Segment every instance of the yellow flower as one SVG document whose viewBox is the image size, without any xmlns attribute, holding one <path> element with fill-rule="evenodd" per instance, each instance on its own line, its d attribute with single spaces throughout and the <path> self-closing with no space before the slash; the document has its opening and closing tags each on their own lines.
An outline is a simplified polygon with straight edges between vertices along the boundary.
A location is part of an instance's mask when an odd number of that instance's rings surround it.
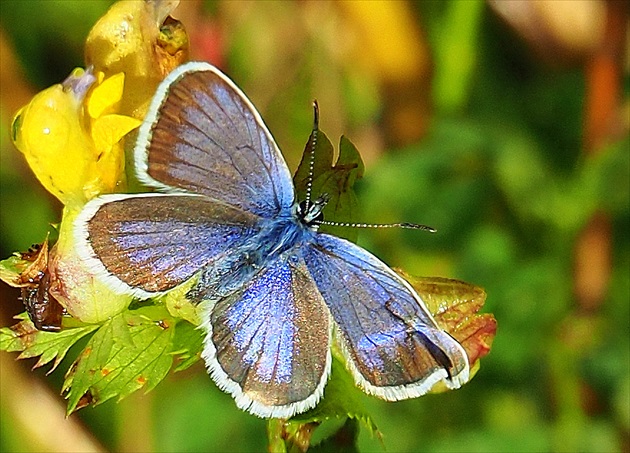
<svg viewBox="0 0 630 453">
<path fill-rule="evenodd" d="M 74 317 L 84 322 L 101 322 L 125 309 L 133 298 L 116 294 L 93 275 L 76 252 L 73 235 L 73 220 L 86 201 L 104 193 L 126 191 L 124 136 L 139 126 L 157 86 L 167 73 L 187 59 L 188 40 L 182 24 L 168 15 L 178 5 L 178 0 L 132 0 L 115 3 L 93 28 L 87 38 L 85 52 L 88 70 L 77 69 L 63 82 L 41 92 L 16 114 L 12 126 L 12 139 L 43 186 L 65 205 L 57 243 L 51 248 L 44 271 L 50 274 L 50 294 Z M 17 277 L 13 268 L 10 272 L 0 273 L 0 278 L 11 281 Z M 176 310 L 185 310 L 178 301 L 168 299 Z"/>
<path fill-rule="evenodd" d="M 176 67 L 185 62 L 188 57 L 188 37 L 181 22 L 172 19 L 169 15 L 179 4 L 178 0 L 133 0 L 114 3 L 107 12 L 92 28 L 86 40 L 85 50 L 86 64 L 94 66 L 95 70 L 104 72 L 107 76 L 122 72 L 126 74 L 125 89 L 119 112 L 138 118 L 142 118 L 155 91 L 162 79 Z"/>
<path fill-rule="evenodd" d="M 91 70 L 76 69 L 63 83 L 49 88 L 36 95 L 15 117 L 13 125 L 13 138 L 17 148 L 24 154 L 30 166 L 42 184 L 66 205 L 59 231 L 59 239 L 50 252 L 47 271 L 51 274 L 50 294 L 74 317 L 84 322 L 99 322 L 125 309 L 132 298 L 114 294 L 91 274 L 75 251 L 72 223 L 76 215 L 87 200 L 99 195 L 124 189 L 124 154 L 123 137 L 142 122 L 137 119 L 116 113 L 123 93 L 125 77 L 121 72 L 105 79 L 103 73 L 93 74 Z"/>
<path fill-rule="evenodd" d="M 113 113 L 122 96 L 125 74 L 117 74 L 105 80 L 102 74 L 94 75 L 91 70 L 76 69 L 62 84 L 55 85 L 39 93 L 15 115 L 12 127 L 12 137 L 16 146 L 25 156 L 27 161 L 42 185 L 64 204 L 76 209 L 81 207 L 88 200 L 100 194 L 118 191 L 123 181 L 124 148 L 121 140 L 127 133 L 139 126 L 140 121 L 131 117 Z"/>
</svg>

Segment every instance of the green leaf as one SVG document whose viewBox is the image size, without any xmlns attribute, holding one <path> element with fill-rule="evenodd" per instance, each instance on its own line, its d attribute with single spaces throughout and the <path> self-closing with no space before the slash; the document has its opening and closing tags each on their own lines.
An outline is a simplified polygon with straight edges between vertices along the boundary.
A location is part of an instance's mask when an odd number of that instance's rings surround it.
<svg viewBox="0 0 630 453">
<path fill-rule="evenodd" d="M 320 443 L 330 446 L 335 445 L 343 451 L 356 451 L 356 447 L 341 446 L 335 443 L 342 440 L 342 431 L 358 426 L 347 421 L 354 420 L 360 423 L 380 439 L 381 435 L 371 417 L 362 404 L 362 399 L 366 397 L 355 385 L 353 378 L 346 370 L 342 360 L 333 355 L 331 377 L 325 388 L 324 397 L 316 407 L 309 411 L 295 416 L 288 421 L 270 420 L 268 424 L 268 435 L 270 451 L 279 452 L 305 451 L 311 444 Z M 318 436 L 316 430 L 324 433 L 325 437 Z M 334 451 L 325 448 L 321 451 Z"/>
<path fill-rule="evenodd" d="M 165 377 L 172 365 L 173 359 L 171 352 L 175 328 L 175 321 L 163 306 L 147 306 L 135 310 L 123 312 L 104 323 L 91 339 L 86 347 L 67 374 L 63 387 L 68 403 L 68 415 L 82 406 L 84 402 L 98 404 L 114 397 L 120 399 L 141 388 L 146 386 L 147 391 L 152 389 Z"/>
<path fill-rule="evenodd" d="M 364 166 L 359 153 L 356 148 L 345 136 L 341 136 L 338 158 L 334 164 L 334 151 L 331 143 L 323 132 L 317 130 L 312 133 L 305 147 L 304 154 L 294 177 L 297 196 L 300 201 L 306 199 L 308 177 L 311 159 L 311 153 L 314 146 L 315 159 L 313 165 L 313 179 L 311 199 L 315 199 L 325 193 L 331 198 L 323 210 L 324 220 L 345 223 L 353 222 L 357 218 L 358 206 L 358 201 L 353 188 L 354 183 L 363 176 Z M 321 231 L 351 240 L 355 242 L 358 235 L 357 228 L 322 225 Z"/>
<path fill-rule="evenodd" d="M 174 369 L 174 371 L 182 371 L 188 368 L 201 359 L 200 352 L 202 350 L 203 340 L 205 335 L 204 331 L 185 321 L 180 321 L 176 327 L 171 354 L 178 355 L 179 362 Z"/>
<path fill-rule="evenodd" d="M 0 279 L 6 283 L 12 286 L 16 286 L 15 282 L 17 281 L 24 268 L 23 262 L 26 261 L 22 259 L 18 253 L 13 253 L 15 254 L 6 259 L 0 261 Z"/>
<path fill-rule="evenodd" d="M 25 313 L 19 317 L 23 320 L 10 328 L 0 328 L 0 350 L 11 352 L 22 352 L 17 358 L 22 359 L 40 357 L 33 368 L 37 368 L 47 364 L 54 359 L 52 367 L 49 372 L 53 372 L 65 356 L 70 347 L 86 335 L 97 329 L 97 325 L 85 325 L 75 328 L 65 329 L 59 332 L 45 332 L 36 329 Z"/>
<path fill-rule="evenodd" d="M 328 452 L 335 453 L 358 453 L 357 441 L 359 432 L 359 424 L 356 419 L 348 418 L 342 426 L 332 435 L 309 450 L 313 453 L 324 453 Z"/>
<path fill-rule="evenodd" d="M 198 275 L 178 286 L 159 298 L 159 302 L 164 304 L 170 314 L 174 317 L 184 319 L 195 325 L 201 325 L 201 313 L 203 310 L 203 304 L 196 304 L 187 299 L 187 294 L 198 282 Z"/>
</svg>

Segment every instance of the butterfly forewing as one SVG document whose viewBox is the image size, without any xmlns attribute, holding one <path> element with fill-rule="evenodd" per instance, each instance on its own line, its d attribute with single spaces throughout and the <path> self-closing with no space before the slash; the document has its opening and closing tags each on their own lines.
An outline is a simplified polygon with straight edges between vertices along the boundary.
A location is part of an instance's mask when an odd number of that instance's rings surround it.
<svg viewBox="0 0 630 453">
<path fill-rule="evenodd" d="M 459 387 L 468 377 L 468 365 L 466 353 L 458 343 L 438 327 L 411 287 L 388 267 L 367 251 L 345 240 L 321 233 L 305 253 L 305 260 L 338 328 L 339 340 L 357 382 L 367 392 L 389 400 L 398 400 L 418 396 L 428 392 L 435 383 L 442 380 L 450 387 Z"/>
<path fill-rule="evenodd" d="M 77 236 L 80 240 L 78 246 L 83 248 L 83 254 L 98 275 L 111 282 L 114 289 L 144 297 L 173 288 L 187 280 L 205 266 L 220 264 L 222 259 L 258 230 L 259 217 L 228 205 L 222 204 L 202 196 L 186 195 L 143 194 L 139 195 L 113 195 L 101 197 L 88 203 L 77 220 Z"/>
<path fill-rule="evenodd" d="M 315 406 L 322 394 L 330 369 L 330 324 L 329 315 L 321 296 L 303 262 L 296 259 L 286 260 L 280 259 L 270 264 L 238 292 L 213 304 L 208 313 L 207 332 L 203 356 L 215 380 L 220 387 L 232 394 L 240 407 L 262 417 L 279 417 L 286 418 Z"/>
<path fill-rule="evenodd" d="M 209 64 L 192 62 L 179 67 L 169 75 L 159 88 L 140 131 L 135 153 L 136 167 L 140 179 L 149 185 L 165 190 L 180 189 L 205 195 L 267 218 L 272 218 L 284 209 L 287 213 L 293 202 L 294 194 L 290 173 L 276 144 L 257 111 L 241 91 L 232 82 Z"/>
</svg>

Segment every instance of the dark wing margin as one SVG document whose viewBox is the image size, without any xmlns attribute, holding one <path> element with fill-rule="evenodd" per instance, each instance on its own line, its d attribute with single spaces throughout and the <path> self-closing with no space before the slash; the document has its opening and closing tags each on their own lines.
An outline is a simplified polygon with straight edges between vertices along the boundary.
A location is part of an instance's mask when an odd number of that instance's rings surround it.
<svg viewBox="0 0 630 453">
<path fill-rule="evenodd" d="M 346 357 L 349 368 L 359 386 L 369 393 L 387 400 L 398 400 L 415 397 L 425 394 L 438 382 L 442 381 L 450 388 L 457 388 L 467 381 L 469 373 L 468 358 L 462 346 L 447 333 L 438 327 L 419 296 L 404 279 L 367 251 L 346 240 L 320 233 L 315 242 L 304 254 L 306 264 L 331 312 L 333 320 L 337 328 L 337 339 Z"/>
<path fill-rule="evenodd" d="M 201 62 L 191 62 L 174 69 L 159 86 L 140 130 L 134 153 L 136 172 L 140 180 L 149 186 L 168 191 L 187 191 L 202 194 L 267 218 L 272 218 L 283 210 L 288 211 L 293 203 L 294 193 L 290 172 L 273 138 L 256 109 L 239 88 L 214 66 Z"/>
<path fill-rule="evenodd" d="M 202 355 L 211 375 L 218 386 L 233 396 L 238 407 L 260 417 L 288 418 L 314 407 L 321 397 L 331 369 L 331 327 L 330 314 L 303 261 L 293 256 L 288 259 L 278 259 L 265 268 L 238 292 L 224 299 L 210 304 L 205 327 L 208 333 Z"/>
</svg>

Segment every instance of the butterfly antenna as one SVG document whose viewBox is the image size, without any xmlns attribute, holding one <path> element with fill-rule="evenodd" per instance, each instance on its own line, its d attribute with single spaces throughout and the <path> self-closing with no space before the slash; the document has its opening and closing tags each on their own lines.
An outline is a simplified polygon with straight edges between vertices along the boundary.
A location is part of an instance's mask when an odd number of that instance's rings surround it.
<svg viewBox="0 0 630 453">
<path fill-rule="evenodd" d="M 306 188 L 305 212 L 309 212 L 310 207 L 312 203 L 311 200 L 314 173 L 315 155 L 315 151 L 317 143 L 317 138 L 319 127 L 319 107 L 316 99 L 313 102 L 314 117 L 313 126 L 311 137 L 311 145 L 309 167 Z M 420 224 L 410 223 L 376 224 L 335 222 L 320 220 L 313 220 L 312 224 L 343 227 L 362 228 L 398 228 L 420 230 L 435 233 L 437 230 L 429 226 Z"/>
<path fill-rule="evenodd" d="M 319 125 L 319 109 L 318 104 L 316 99 L 313 102 L 314 117 L 313 126 L 311 137 L 311 145 L 309 167 L 306 189 L 305 212 L 308 212 L 311 204 L 312 187 L 313 183 L 314 174 L 315 154 L 315 150 L 317 142 L 317 137 Z"/>
<path fill-rule="evenodd" d="M 437 231 L 435 228 L 425 225 L 405 222 L 403 223 L 381 224 L 353 223 L 336 222 L 320 220 L 322 221 L 317 220 L 313 222 L 319 225 L 337 226 L 340 227 L 365 228 L 398 228 L 419 230 L 426 231 L 433 233 Z"/>
</svg>

